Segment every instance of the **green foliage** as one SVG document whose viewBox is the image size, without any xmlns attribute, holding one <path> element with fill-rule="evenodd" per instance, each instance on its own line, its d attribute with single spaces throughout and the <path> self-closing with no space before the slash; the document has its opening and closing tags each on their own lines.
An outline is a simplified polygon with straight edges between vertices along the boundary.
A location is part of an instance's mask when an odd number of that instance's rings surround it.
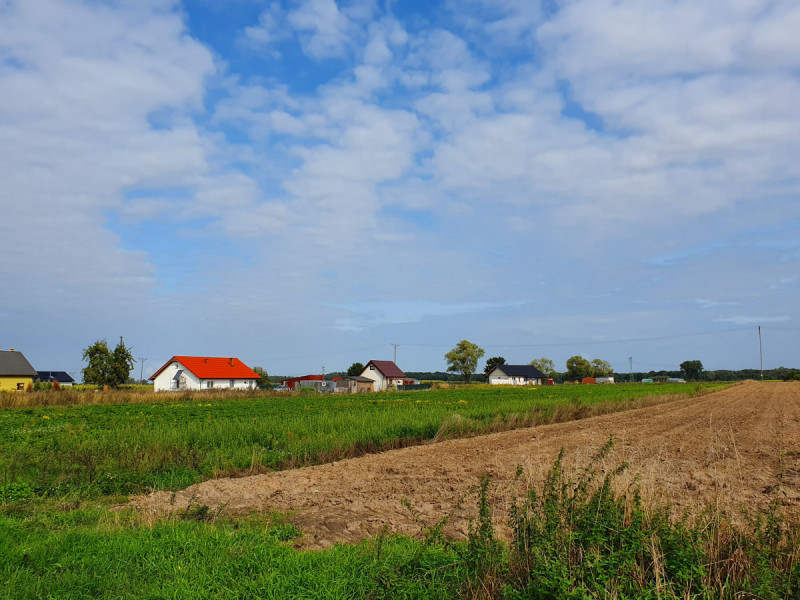
<svg viewBox="0 0 800 600">
<path fill-rule="evenodd" d="M 689 360 L 681 363 L 680 366 L 681 371 L 685 374 L 686 379 L 690 381 L 696 381 L 700 379 L 703 371 L 703 366 L 701 360 Z"/>
<path fill-rule="evenodd" d="M 547 377 L 550 378 L 555 378 L 557 375 L 554 362 L 551 359 L 542 357 L 537 359 L 532 360 L 529 364 L 535 367 Z"/>
<path fill-rule="evenodd" d="M 486 364 L 484 370 L 484 376 L 487 377 L 492 370 L 498 366 L 506 364 L 505 358 L 499 356 L 487 359 Z"/>
<path fill-rule="evenodd" d="M 109 350 L 106 340 L 99 340 L 83 350 L 82 357 L 88 364 L 82 371 L 83 379 L 85 383 L 116 388 L 128 381 L 134 362 L 132 350 L 126 347 L 121 336 L 120 341 L 113 351 Z"/>
<path fill-rule="evenodd" d="M 272 384 L 270 384 L 269 376 L 266 370 L 259 366 L 254 366 L 253 371 L 259 375 L 259 379 L 257 382 L 257 387 L 268 387 Z"/>
<path fill-rule="evenodd" d="M 567 358 L 566 365 L 566 378 L 579 378 L 591 376 L 592 370 L 591 363 L 586 359 L 578 355 Z"/>
<path fill-rule="evenodd" d="M 359 362 L 355 362 L 347 369 L 346 376 L 359 376 L 364 370 L 364 365 Z"/>
<path fill-rule="evenodd" d="M 0 504 L 5 503 L 12 503 L 19 502 L 33 498 L 34 494 L 33 488 L 29 484 L 24 482 L 18 483 L 12 483 L 0 484 Z"/>
<path fill-rule="evenodd" d="M 469 383 L 471 375 L 476 372 L 479 359 L 484 355 L 485 351 L 477 345 L 466 340 L 462 340 L 450 351 L 444 355 L 448 365 L 447 372 L 456 372 L 461 374 L 465 382 Z"/>
<path fill-rule="evenodd" d="M 592 377 L 607 377 L 613 375 L 613 370 L 611 366 L 607 361 L 595 358 L 591 362 L 591 367 Z"/>
<path fill-rule="evenodd" d="M 638 491 L 634 490 L 628 498 L 614 496 L 611 482 L 628 467 L 624 463 L 597 482 L 596 464 L 609 453 L 613 445 L 613 437 L 574 480 L 567 477 L 563 467 L 563 450 L 548 474 L 540 494 L 533 488 L 527 490 L 524 501 L 513 502 L 510 520 L 513 536 L 509 561 L 512 586 L 521 597 L 542 598 L 572 598 L 593 597 L 601 590 L 616 597 L 644 597 L 659 591 L 663 597 L 682 597 L 683 592 L 699 588 L 704 573 L 697 536 L 680 524 L 670 526 L 667 512 L 643 511 Z"/>
</svg>

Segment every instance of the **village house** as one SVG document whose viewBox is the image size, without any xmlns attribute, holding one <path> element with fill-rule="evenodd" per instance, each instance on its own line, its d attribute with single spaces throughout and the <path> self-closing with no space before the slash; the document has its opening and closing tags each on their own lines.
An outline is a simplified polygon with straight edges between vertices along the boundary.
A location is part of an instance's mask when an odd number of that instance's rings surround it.
<svg viewBox="0 0 800 600">
<path fill-rule="evenodd" d="M 65 386 L 70 387 L 74 384 L 74 380 L 66 371 L 37 371 L 36 379 L 43 382 L 50 383 L 58 382 L 59 386 L 63 387 Z"/>
<path fill-rule="evenodd" d="M 30 386 L 32 386 L 37 373 L 22 353 L 11 349 L 7 351 L 0 350 L 0 391 L 24 391 Z"/>
<path fill-rule="evenodd" d="M 541 385 L 545 383 L 548 378 L 544 374 L 535 367 L 531 365 L 499 365 L 490 371 L 487 378 L 490 385 Z"/>
<path fill-rule="evenodd" d="M 384 391 L 388 389 L 406 385 L 413 385 L 418 382 L 412 378 L 408 378 L 403 371 L 401 371 L 393 361 L 382 361 L 370 360 L 359 376 L 372 380 L 373 384 L 373 391 Z"/>
<path fill-rule="evenodd" d="M 260 376 L 237 358 L 185 356 L 173 356 L 149 378 L 154 384 L 155 392 L 164 391 L 220 389 L 251 390 L 256 388 Z"/>
</svg>

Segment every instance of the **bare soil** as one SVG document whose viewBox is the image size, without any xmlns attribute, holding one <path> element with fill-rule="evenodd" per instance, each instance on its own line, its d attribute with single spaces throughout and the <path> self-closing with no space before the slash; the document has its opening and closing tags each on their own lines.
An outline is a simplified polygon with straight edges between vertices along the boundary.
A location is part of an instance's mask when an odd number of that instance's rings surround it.
<svg viewBox="0 0 800 600">
<path fill-rule="evenodd" d="M 794 511 L 800 508 L 800 383 L 768 383 L 746 382 L 717 393 L 609 415 L 465 439 L 450 440 L 302 469 L 246 477 L 211 480 L 175 493 L 161 492 L 134 499 L 133 504 L 154 517 L 187 507 L 192 502 L 238 515 L 271 511 L 289 512 L 305 535 L 299 543 L 304 548 L 324 548 L 338 542 L 352 543 L 382 532 L 417 535 L 424 523 L 431 525 L 450 514 L 444 533 L 456 538 L 465 537 L 470 517 L 475 517 L 476 489 L 484 473 L 490 475 L 494 516 L 501 534 L 517 465 L 525 467 L 524 483 L 539 485 L 563 447 L 566 466 L 581 468 L 613 434 L 616 448 L 597 469 L 611 469 L 626 461 L 631 467 L 617 484 L 624 487 L 637 480 L 646 505 L 670 504 L 675 512 L 699 511 L 708 506 L 737 513 L 741 507 L 759 511 L 775 501 Z M 408 501 L 416 515 L 403 502 Z"/>
</svg>

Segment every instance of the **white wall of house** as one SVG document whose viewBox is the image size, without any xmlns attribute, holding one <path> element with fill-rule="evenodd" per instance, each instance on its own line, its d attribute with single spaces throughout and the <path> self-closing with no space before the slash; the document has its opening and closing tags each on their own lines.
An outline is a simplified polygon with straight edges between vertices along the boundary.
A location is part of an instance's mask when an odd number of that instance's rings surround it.
<svg viewBox="0 0 800 600">
<path fill-rule="evenodd" d="M 543 380 L 536 378 L 512 377 L 507 375 L 498 367 L 489 373 L 489 384 L 494 385 L 541 385 Z"/>
<path fill-rule="evenodd" d="M 256 381 L 251 379 L 200 379 L 192 373 L 177 361 L 172 361 L 154 380 L 154 391 L 171 391 L 217 389 L 232 389 L 247 390 L 256 388 Z"/>
<path fill-rule="evenodd" d="M 373 391 L 377 392 L 382 391 L 387 389 L 387 380 L 375 365 L 370 365 L 360 375 L 373 380 Z"/>
</svg>

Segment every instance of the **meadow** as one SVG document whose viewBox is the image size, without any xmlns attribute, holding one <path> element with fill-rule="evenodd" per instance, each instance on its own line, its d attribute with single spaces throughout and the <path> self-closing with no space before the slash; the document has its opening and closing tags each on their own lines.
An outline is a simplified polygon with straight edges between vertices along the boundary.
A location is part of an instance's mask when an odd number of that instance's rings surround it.
<svg viewBox="0 0 800 600">
<path fill-rule="evenodd" d="M 90 498 L 135 494 L 147 491 L 179 489 L 209 478 L 306 466 L 434 440 L 574 419 L 719 389 L 720 385 L 620 385 L 608 386 L 566 386 L 535 388 L 473 386 L 469 388 L 353 395 L 281 394 L 220 395 L 119 392 L 100 394 L 73 392 L 73 404 L 62 405 L 64 391 L 22 395 L 28 406 L 0 409 L 0 499 L 10 494 L 46 498 Z"/>
<path fill-rule="evenodd" d="M 227 515 L 202 506 L 191 506 L 158 520 L 128 508 L 113 508 L 132 494 L 155 489 L 177 489 L 208 478 L 298 467 L 401 446 L 583 417 L 707 393 L 720 385 L 633 385 L 523 389 L 480 387 L 353 396 L 320 396 L 311 394 L 219 395 L 158 395 L 132 391 L 102 394 L 73 392 L 73 397 L 30 394 L 0 412 L 0 598 L 586 598 L 800 598 L 800 526 L 777 509 L 751 519 L 746 527 L 734 526 L 728 516 L 712 511 L 690 522 L 672 520 L 666 510 L 643 507 L 635 489 L 618 496 L 610 490 L 615 472 L 598 475 L 589 463 L 575 480 L 568 478 L 558 460 L 540 487 L 519 490 L 512 513 L 512 540 L 500 543 L 493 529 L 485 479 L 478 507 L 480 516 L 466 541 L 444 539 L 440 523 L 427 524 L 419 539 L 381 535 L 353 546 L 339 545 L 324 551 L 297 551 L 292 542 L 302 535 L 288 514 Z"/>
</svg>

